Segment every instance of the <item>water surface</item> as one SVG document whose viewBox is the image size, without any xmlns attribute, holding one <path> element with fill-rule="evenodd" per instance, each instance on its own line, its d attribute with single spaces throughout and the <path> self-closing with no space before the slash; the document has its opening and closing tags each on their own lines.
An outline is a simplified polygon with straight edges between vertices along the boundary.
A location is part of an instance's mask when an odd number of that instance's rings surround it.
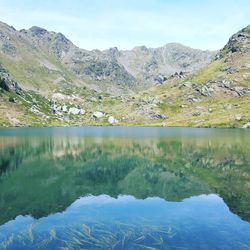
<svg viewBox="0 0 250 250">
<path fill-rule="evenodd" d="M 77 128 L 40 128 L 0 129 L 0 249 L 207 249 L 250 249 L 250 132 L 242 129 L 216 129 L 116 127 L 81 127 Z"/>
</svg>

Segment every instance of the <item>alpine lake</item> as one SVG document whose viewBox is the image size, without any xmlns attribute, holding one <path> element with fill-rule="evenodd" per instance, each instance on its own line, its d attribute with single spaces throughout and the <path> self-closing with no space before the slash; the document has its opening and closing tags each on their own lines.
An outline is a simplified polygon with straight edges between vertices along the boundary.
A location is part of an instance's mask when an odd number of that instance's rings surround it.
<svg viewBox="0 0 250 250">
<path fill-rule="evenodd" d="M 216 129 L 152 127 L 113 127 L 30 128 L 0 128 L 0 249 L 25 249 L 162 249 L 250 249 L 250 130 L 238 129 Z"/>
</svg>

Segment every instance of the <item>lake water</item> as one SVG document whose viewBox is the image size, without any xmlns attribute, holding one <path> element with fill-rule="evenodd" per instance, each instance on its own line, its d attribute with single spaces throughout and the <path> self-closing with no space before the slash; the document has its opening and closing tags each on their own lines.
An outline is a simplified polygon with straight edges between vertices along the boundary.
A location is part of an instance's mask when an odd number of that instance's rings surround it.
<svg viewBox="0 0 250 250">
<path fill-rule="evenodd" d="M 250 249 L 250 131 L 241 129 L 218 129 L 111 127 L 81 127 L 77 128 L 34 128 L 0 129 L 0 249 L 150 249 Z"/>
</svg>

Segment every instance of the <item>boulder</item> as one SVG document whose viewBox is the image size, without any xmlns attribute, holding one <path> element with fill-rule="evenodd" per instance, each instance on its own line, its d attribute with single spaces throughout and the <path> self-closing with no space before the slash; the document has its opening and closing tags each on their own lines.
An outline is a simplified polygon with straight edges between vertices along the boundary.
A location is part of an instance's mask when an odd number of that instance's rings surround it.
<svg viewBox="0 0 250 250">
<path fill-rule="evenodd" d="M 247 128 L 249 129 L 250 127 L 250 122 L 246 123 L 242 128 L 248 129 Z"/>
<path fill-rule="evenodd" d="M 20 95 L 22 94 L 22 90 L 18 83 L 13 80 L 9 75 L 8 73 L 0 72 L 0 88 L 4 89 L 6 91 L 10 92 L 11 90 L 15 92 L 16 94 Z"/>
<path fill-rule="evenodd" d="M 62 106 L 62 111 L 65 113 L 69 112 L 68 111 L 67 106 L 65 105 Z"/>
<path fill-rule="evenodd" d="M 201 114 L 201 112 L 197 111 L 192 114 L 194 116 L 200 116 Z"/>
<path fill-rule="evenodd" d="M 84 115 L 85 114 L 85 110 L 84 109 L 80 109 L 80 115 Z"/>
<path fill-rule="evenodd" d="M 99 111 L 96 111 L 93 113 L 93 117 L 96 118 L 101 118 L 105 116 L 105 114 L 104 113 Z"/>
<path fill-rule="evenodd" d="M 237 114 L 239 115 L 235 115 L 235 120 L 237 121 L 241 121 L 242 118 L 241 115 Z"/>
<path fill-rule="evenodd" d="M 112 116 L 109 116 L 108 120 L 109 124 L 113 125 L 111 124 L 117 124 L 118 122 L 119 121 Z"/>
<path fill-rule="evenodd" d="M 81 115 L 85 114 L 85 110 L 74 107 L 73 107 L 69 108 L 69 109 L 68 113 L 71 114 L 76 115 L 80 115 L 81 113 Z"/>
<path fill-rule="evenodd" d="M 54 103 L 51 107 L 52 112 L 55 114 L 60 114 L 61 112 L 61 107 L 60 106 L 56 106 L 58 105 Z"/>
<path fill-rule="evenodd" d="M 168 115 L 158 113 L 152 112 L 149 113 L 150 118 L 159 119 L 168 119 L 169 118 Z"/>
</svg>

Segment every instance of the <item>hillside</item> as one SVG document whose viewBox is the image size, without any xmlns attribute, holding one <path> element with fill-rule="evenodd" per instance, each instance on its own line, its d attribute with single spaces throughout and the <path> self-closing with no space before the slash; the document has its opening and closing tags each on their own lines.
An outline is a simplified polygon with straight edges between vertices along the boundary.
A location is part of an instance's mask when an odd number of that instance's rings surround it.
<svg viewBox="0 0 250 250">
<path fill-rule="evenodd" d="M 144 99 L 154 96 L 158 101 L 157 107 L 159 112 L 169 113 L 170 119 L 166 122 L 170 125 L 204 126 L 235 127 L 250 127 L 250 115 L 250 26 L 248 26 L 232 36 L 223 49 L 218 52 L 214 60 L 196 73 L 184 75 L 177 74 L 170 78 L 161 86 L 154 87 L 148 90 L 143 93 Z"/>
<path fill-rule="evenodd" d="M 1 126 L 13 126 L 82 125 L 86 124 L 103 125 L 111 124 L 128 125 L 156 125 L 208 127 L 248 127 L 250 122 L 250 25 L 232 36 L 224 47 L 218 53 L 194 50 L 178 44 L 169 44 L 159 49 L 149 49 L 145 47 L 137 47 L 130 51 L 120 51 L 116 48 L 103 51 L 88 51 L 80 49 L 74 45 L 60 33 L 52 32 L 36 27 L 26 30 L 17 31 L 12 27 L 1 24 L 0 39 L 1 43 L 0 62 L 1 91 L 0 108 L 1 117 L 0 122 Z"/>
</svg>

